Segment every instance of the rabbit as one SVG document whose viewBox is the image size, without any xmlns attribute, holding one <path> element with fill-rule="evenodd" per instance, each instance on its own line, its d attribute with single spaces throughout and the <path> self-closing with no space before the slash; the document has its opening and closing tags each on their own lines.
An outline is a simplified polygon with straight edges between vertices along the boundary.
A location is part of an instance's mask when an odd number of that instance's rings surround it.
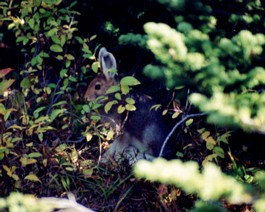
<svg viewBox="0 0 265 212">
<path fill-rule="evenodd" d="M 127 115 L 117 113 L 117 108 L 114 107 L 107 113 L 100 111 L 101 118 L 101 122 L 108 122 L 114 131 L 119 133 L 109 147 L 109 148 L 103 156 L 104 159 L 118 161 L 122 158 L 128 159 L 130 165 L 141 159 L 151 160 L 158 156 L 162 145 L 169 132 L 169 128 L 163 118 L 161 111 L 150 110 L 155 103 L 152 98 L 146 95 L 131 92 L 127 95 L 135 100 L 136 110 L 128 113 Z M 108 52 L 103 46 L 99 52 L 98 56 L 102 73 L 94 78 L 89 84 L 84 96 L 87 101 L 93 101 L 98 97 L 104 95 L 108 96 L 110 100 L 112 98 L 110 94 L 106 95 L 106 91 L 113 85 L 119 85 L 119 81 L 116 76 L 117 72 L 117 67 L 116 60 L 112 53 Z"/>
</svg>

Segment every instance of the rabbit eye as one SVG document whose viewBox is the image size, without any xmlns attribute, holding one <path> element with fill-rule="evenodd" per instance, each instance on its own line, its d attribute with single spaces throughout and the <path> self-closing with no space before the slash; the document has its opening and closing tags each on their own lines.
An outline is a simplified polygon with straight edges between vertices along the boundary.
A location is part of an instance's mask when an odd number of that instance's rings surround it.
<svg viewBox="0 0 265 212">
<path fill-rule="evenodd" d="M 95 90 L 100 90 L 101 86 L 100 84 L 96 84 L 95 86 Z"/>
</svg>

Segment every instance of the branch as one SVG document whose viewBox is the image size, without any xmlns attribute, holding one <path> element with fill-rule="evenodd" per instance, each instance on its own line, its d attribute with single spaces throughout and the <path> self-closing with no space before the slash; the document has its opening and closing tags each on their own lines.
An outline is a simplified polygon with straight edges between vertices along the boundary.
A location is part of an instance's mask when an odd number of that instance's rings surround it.
<svg viewBox="0 0 265 212">
<path fill-rule="evenodd" d="M 175 124 L 175 125 L 170 132 L 164 141 L 159 154 L 159 157 L 162 157 L 164 150 L 168 142 L 168 141 L 172 135 L 175 131 L 177 127 L 178 127 L 189 119 L 192 118 L 199 117 L 207 115 L 207 113 L 198 113 L 196 114 L 191 114 L 186 116 L 181 120 Z"/>
</svg>

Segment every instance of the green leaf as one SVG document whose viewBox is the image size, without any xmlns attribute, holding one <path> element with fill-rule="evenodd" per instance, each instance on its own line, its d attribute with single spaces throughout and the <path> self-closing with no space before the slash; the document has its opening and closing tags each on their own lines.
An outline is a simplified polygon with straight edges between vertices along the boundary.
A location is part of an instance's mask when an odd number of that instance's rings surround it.
<svg viewBox="0 0 265 212">
<path fill-rule="evenodd" d="M 48 37 L 50 37 L 56 34 L 58 30 L 57 28 L 52 28 L 54 29 L 49 30 L 47 34 Z"/>
<path fill-rule="evenodd" d="M 126 103 L 134 105 L 132 104 L 135 104 L 135 100 L 133 98 L 129 98 L 129 97 L 125 99 Z"/>
<path fill-rule="evenodd" d="M 41 183 L 40 179 L 34 174 L 30 174 L 28 175 L 23 179 L 25 179 L 35 182 L 40 182 Z"/>
<path fill-rule="evenodd" d="M 207 149 L 212 150 L 213 150 L 214 146 L 215 148 L 216 142 L 213 138 L 214 137 L 210 136 L 205 139 L 206 143 L 206 145 Z"/>
<path fill-rule="evenodd" d="M 115 134 L 113 130 L 109 130 L 107 134 L 106 140 L 110 141 L 111 140 L 113 139 L 114 135 Z"/>
<path fill-rule="evenodd" d="M 130 86 L 135 86 L 140 84 L 140 83 L 135 77 L 131 76 L 126 76 L 128 77 L 123 77 L 120 82 L 121 85 Z"/>
<path fill-rule="evenodd" d="M 89 168 L 91 169 L 83 169 L 83 174 L 85 177 L 89 177 L 92 176 L 93 172 L 93 168 Z"/>
<path fill-rule="evenodd" d="M 167 114 L 168 113 L 168 109 L 164 109 L 166 110 L 163 110 L 162 114 L 163 116 Z"/>
<path fill-rule="evenodd" d="M 88 143 L 93 137 L 94 136 L 90 133 L 86 133 L 85 136 Z"/>
<path fill-rule="evenodd" d="M 100 65 L 99 64 L 98 60 L 96 63 L 95 61 L 92 65 L 92 68 L 93 72 L 97 73 Z"/>
<path fill-rule="evenodd" d="M 109 112 L 113 105 L 117 104 L 119 102 L 116 100 L 114 100 L 109 102 L 104 106 L 104 110 L 107 114 Z"/>
<path fill-rule="evenodd" d="M 213 149 L 213 153 L 217 154 L 219 157 L 224 158 L 225 158 L 224 150 L 220 147 L 216 147 Z"/>
<path fill-rule="evenodd" d="M 64 59 L 62 55 L 58 55 L 56 58 L 61 61 L 62 60 Z"/>
<path fill-rule="evenodd" d="M 69 54 L 66 54 L 65 57 L 69 60 L 74 60 L 75 59 L 73 55 Z"/>
<path fill-rule="evenodd" d="M 67 76 L 67 71 L 69 70 L 65 69 L 62 69 L 60 72 L 60 78 L 68 77 Z"/>
<path fill-rule="evenodd" d="M 172 118 L 174 119 L 178 117 L 180 113 L 181 112 L 177 111 L 173 113 Z"/>
<path fill-rule="evenodd" d="M 50 116 L 51 121 L 54 121 L 56 118 L 57 117 L 62 114 L 67 110 L 65 109 L 57 109 L 53 110 Z"/>
<path fill-rule="evenodd" d="M 0 83 L 0 95 L 3 95 L 4 91 L 5 91 L 16 81 L 12 79 L 8 79 L 10 80 L 4 80 L 1 82 Z"/>
<path fill-rule="evenodd" d="M 117 112 L 120 114 L 124 112 L 125 111 L 125 107 L 123 105 L 119 105 L 117 109 Z"/>
<path fill-rule="evenodd" d="M 156 104 L 154 105 L 150 108 L 150 112 L 152 110 L 158 111 L 157 110 L 161 108 L 163 106 L 160 104 Z"/>
<path fill-rule="evenodd" d="M 63 52 L 63 50 L 61 46 L 56 44 L 54 44 L 50 46 L 50 50 L 57 53 L 62 52 Z"/>
<path fill-rule="evenodd" d="M 57 35 L 52 35 L 51 37 L 52 41 L 56 44 L 61 44 L 61 43 Z"/>
<path fill-rule="evenodd" d="M 188 126 L 192 124 L 194 120 L 192 119 L 190 119 L 185 122 L 186 126 Z"/>
<path fill-rule="evenodd" d="M 39 7 L 41 5 L 42 1 L 43 0 L 36 0 L 35 3 L 36 3 L 36 7 Z"/>
<path fill-rule="evenodd" d="M 22 42 L 24 41 L 25 37 L 26 36 L 21 36 L 17 37 L 16 41 L 17 43 Z"/>
<path fill-rule="evenodd" d="M 6 114 L 4 115 L 4 119 L 6 122 L 9 117 L 11 113 L 12 112 L 17 110 L 15 109 L 11 108 L 7 110 L 6 109 Z"/>
<path fill-rule="evenodd" d="M 34 118 L 38 118 L 39 117 L 39 113 L 47 108 L 45 107 L 47 106 L 44 106 L 37 108 L 33 113 Z"/>
<path fill-rule="evenodd" d="M 98 115 L 94 115 L 90 116 L 91 121 L 92 120 L 99 121 L 100 120 L 100 116 Z"/>
<path fill-rule="evenodd" d="M 90 111 L 90 107 L 87 105 L 83 105 L 82 109 L 87 113 L 91 112 Z"/>
<path fill-rule="evenodd" d="M 8 129 L 12 129 L 19 130 L 20 131 L 24 129 L 24 128 L 20 126 L 13 124 L 15 125 L 10 125 L 12 126 L 8 127 Z M 23 139 L 21 138 L 14 138 L 13 141 L 15 142 L 17 139 L 19 141 Z M 1 115 L 1 111 L 0 113 Z"/>
<path fill-rule="evenodd" d="M 75 77 L 71 76 L 69 76 L 68 80 L 69 78 L 69 81 L 73 82 L 77 82 L 77 79 Z"/>
<path fill-rule="evenodd" d="M 37 158 L 42 156 L 42 154 L 38 152 L 34 152 L 27 155 L 29 158 Z"/>
<path fill-rule="evenodd" d="M 115 86 L 111 86 L 106 92 L 106 94 L 109 94 L 114 93 L 120 91 L 120 86 L 118 85 L 113 85 Z"/>
<path fill-rule="evenodd" d="M 69 68 L 71 64 L 71 61 L 70 60 L 66 60 L 65 64 L 66 68 Z"/>
<path fill-rule="evenodd" d="M 125 107 L 126 110 L 129 111 L 135 111 L 136 109 L 135 105 L 130 104 L 126 104 Z"/>
<path fill-rule="evenodd" d="M 33 18 L 29 20 L 28 23 L 31 29 L 34 29 L 35 21 Z"/>
<path fill-rule="evenodd" d="M 63 100 L 58 102 L 54 104 L 53 103 L 53 107 L 58 106 L 60 106 L 68 103 L 67 102 L 66 100 Z"/>
<path fill-rule="evenodd" d="M 121 94 L 119 93 L 115 93 L 115 95 L 114 95 L 117 100 L 121 101 L 122 97 L 121 99 Z"/>
<path fill-rule="evenodd" d="M 6 111 L 6 110 L 5 106 L 1 103 L 0 104 L 0 113 L 1 115 L 5 115 Z"/>
<path fill-rule="evenodd" d="M 78 42 L 80 44 L 84 44 L 84 40 L 80 37 L 79 36 L 75 36 L 75 38 Z"/>
<path fill-rule="evenodd" d="M 20 160 L 22 167 L 24 167 L 28 165 L 34 164 L 38 161 L 36 159 L 25 157 L 21 157 Z"/>
<path fill-rule="evenodd" d="M 127 94 L 129 93 L 130 89 L 130 87 L 126 85 L 121 85 L 121 90 L 122 94 L 126 95 Z"/>
<path fill-rule="evenodd" d="M 66 42 L 66 35 L 62 34 L 64 35 L 61 35 L 61 41 L 60 42 L 61 46 L 65 46 L 64 45 Z"/>
</svg>

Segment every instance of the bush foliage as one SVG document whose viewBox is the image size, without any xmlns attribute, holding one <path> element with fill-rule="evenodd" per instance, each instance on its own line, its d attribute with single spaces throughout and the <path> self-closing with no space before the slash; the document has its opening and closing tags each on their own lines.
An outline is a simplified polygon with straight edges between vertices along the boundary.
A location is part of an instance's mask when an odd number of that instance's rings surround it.
<svg viewBox="0 0 265 212">
<path fill-rule="evenodd" d="M 265 83 L 264 54 L 265 37 L 264 24 L 264 2 L 260 0 L 245 1 L 241 0 L 228 1 L 224 0 L 161 0 L 153 1 L 85 0 L 73 1 L 64 0 L 8 1 L 0 2 L 0 131 L 0 196 L 5 197 L 14 191 L 33 194 L 39 197 L 48 196 L 62 197 L 67 192 L 72 192 L 80 203 L 97 210 L 128 210 L 136 207 L 140 210 L 174 210 L 185 209 L 204 210 L 214 208 L 221 210 L 239 204 L 253 206 L 258 211 L 264 211 L 264 174 L 263 169 L 264 157 L 245 163 L 236 157 L 237 152 L 240 156 L 249 153 L 234 146 L 241 138 L 236 137 L 237 133 L 254 133 L 264 139 L 265 125 L 264 106 L 265 102 L 264 87 Z M 133 103 L 125 95 L 132 90 L 131 86 L 156 96 L 163 104 L 154 105 L 153 109 L 163 107 L 163 113 L 172 125 L 178 126 L 177 131 L 171 134 L 176 147 L 176 158 L 183 160 L 144 162 L 135 165 L 135 176 L 164 183 L 159 185 L 135 179 L 125 164 L 98 165 L 99 156 L 104 148 L 115 137 L 114 132 L 100 123 L 99 108 L 103 107 L 108 112 L 114 104 L 120 104 L 120 113 L 137 109 Z M 115 93 L 117 100 L 108 102 L 104 105 L 84 101 L 83 96 L 87 84 L 98 72 L 99 64 L 96 58 L 97 49 L 103 45 L 117 56 L 121 72 L 122 89 L 113 87 L 109 92 Z M 0 201 L 0 207 L 13 209 L 10 201 L 22 203 L 23 196 L 12 195 Z M 260 147 L 250 140 L 245 148 L 257 146 L 251 154 L 255 156 Z M 129 201 L 130 197 L 137 199 L 147 198 L 143 203 Z M 206 115 L 207 123 L 200 117 Z M 174 188 L 164 184 L 174 184 Z M 191 116 L 196 113 L 202 116 Z M 59 206 L 51 206 L 50 210 Z"/>
</svg>

